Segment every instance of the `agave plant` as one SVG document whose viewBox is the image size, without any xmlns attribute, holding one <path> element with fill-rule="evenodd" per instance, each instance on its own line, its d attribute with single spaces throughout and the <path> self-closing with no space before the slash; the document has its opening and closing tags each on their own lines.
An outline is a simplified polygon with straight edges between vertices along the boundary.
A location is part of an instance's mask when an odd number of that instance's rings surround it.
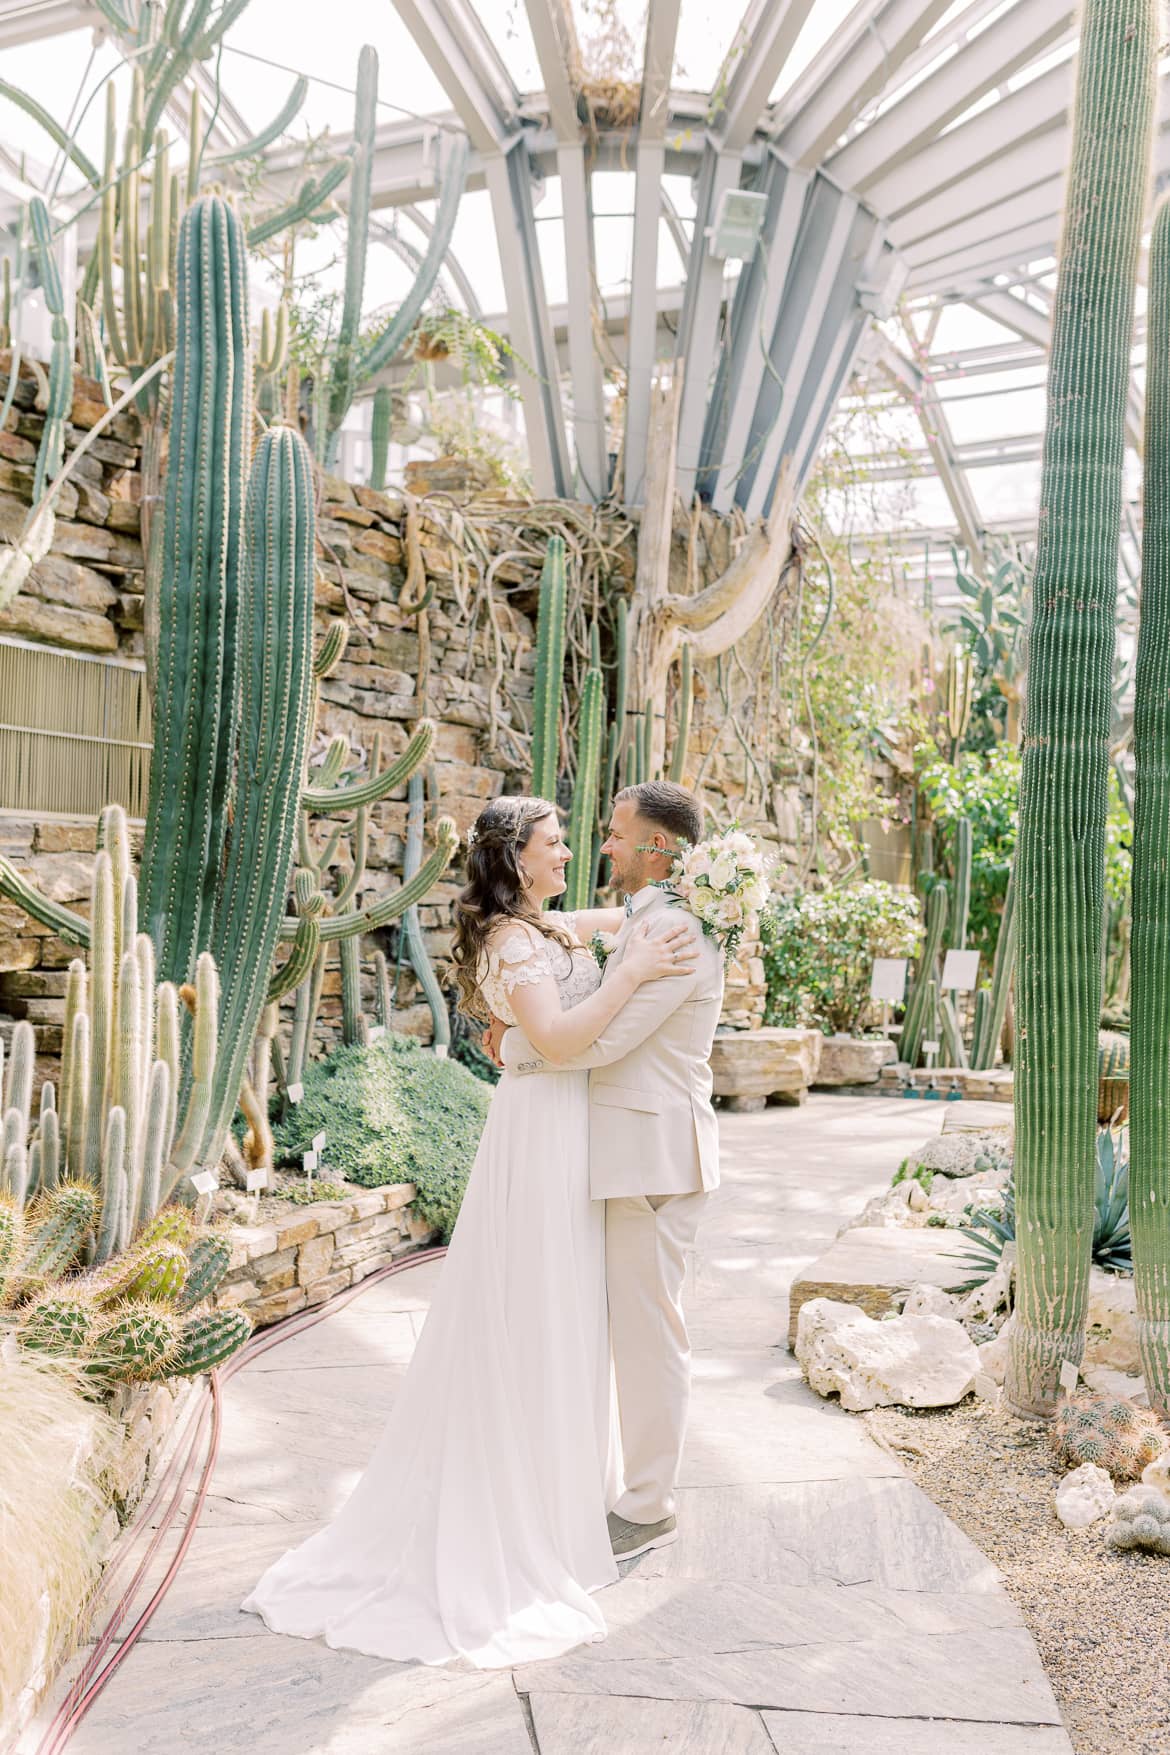
<svg viewBox="0 0 1170 1755">
<path fill-rule="evenodd" d="M 1128 1201 L 1129 1163 L 1125 1129 L 1115 1134 L 1108 1128 L 1100 1128 L 1097 1137 L 1095 1191 L 1095 1211 L 1092 1262 L 1109 1272 L 1129 1274 L 1133 1271 Z M 971 1211 L 968 1222 L 958 1229 L 967 1246 L 954 1257 L 970 1270 L 970 1276 L 964 1283 L 948 1288 L 952 1293 L 966 1293 L 984 1284 L 999 1267 L 1005 1246 L 1015 1242 L 1016 1218 L 1014 1184 L 1010 1179 L 1003 1191 L 1003 1205 L 997 1212 L 982 1208 Z"/>
</svg>

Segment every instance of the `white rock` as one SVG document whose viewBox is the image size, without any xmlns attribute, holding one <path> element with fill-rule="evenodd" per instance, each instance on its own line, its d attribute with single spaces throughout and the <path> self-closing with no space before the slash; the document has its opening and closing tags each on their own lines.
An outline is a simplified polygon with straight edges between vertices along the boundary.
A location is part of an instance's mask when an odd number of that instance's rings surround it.
<svg viewBox="0 0 1170 1755">
<path fill-rule="evenodd" d="M 920 1316 L 929 1315 L 952 1318 L 956 1316 L 959 1300 L 942 1288 L 929 1282 L 920 1282 L 911 1288 L 904 1304 L 902 1314 L 908 1316 Z"/>
<path fill-rule="evenodd" d="M 871 1198 L 866 1204 L 861 1214 L 846 1220 L 839 1230 L 838 1235 L 852 1228 L 883 1228 L 904 1225 L 911 1222 L 910 1203 L 910 1183 L 903 1182 Z"/>
<path fill-rule="evenodd" d="M 1143 1484 L 1153 1487 L 1170 1496 L 1170 1447 L 1144 1467 L 1141 1478 Z"/>
<path fill-rule="evenodd" d="M 917 1179 L 909 1179 L 906 1185 L 908 1189 L 907 1204 L 912 1211 L 929 1211 L 930 1201 L 927 1192 Z"/>
<path fill-rule="evenodd" d="M 966 1320 L 992 1320 L 1001 1307 L 1010 1303 L 1010 1288 L 1014 1271 L 1015 1243 L 1009 1243 L 1004 1246 L 999 1264 L 989 1278 L 966 1295 L 961 1305 L 961 1315 Z"/>
<path fill-rule="evenodd" d="M 1001 1393 L 1001 1386 L 986 1372 L 981 1370 L 976 1372 L 972 1387 L 973 1391 L 977 1399 L 994 1403 L 999 1401 Z"/>
<path fill-rule="evenodd" d="M 1006 1165 L 999 1169 L 979 1173 L 977 1177 L 955 1180 L 939 1175 L 934 1176 L 928 1199 L 931 1210 L 945 1214 L 960 1213 L 969 1205 L 998 1211 L 1002 1206 L 1002 1191 L 1010 1176 L 1010 1167 Z"/>
<path fill-rule="evenodd" d="M 860 1411 L 883 1405 L 930 1407 L 954 1405 L 970 1391 L 979 1362 L 976 1348 L 959 1322 L 938 1316 L 898 1316 L 876 1322 L 852 1306 L 817 1297 L 804 1304 L 800 1310 L 795 1352 L 811 1387 L 822 1395 L 839 1394 L 842 1408 Z"/>
<path fill-rule="evenodd" d="M 1134 1280 L 1131 1276 L 1114 1275 L 1095 1266 L 1090 1271 L 1089 1301 L 1084 1359 L 1087 1364 L 1107 1366 L 1132 1374 L 1142 1370 L 1138 1346 Z"/>
<path fill-rule="evenodd" d="M 1055 1498 L 1055 1510 L 1060 1521 L 1069 1529 L 1084 1529 L 1108 1515 L 1116 1497 L 1114 1485 L 1107 1471 L 1097 1465 L 1089 1463 L 1081 1466 L 1070 1472 L 1058 1487 Z"/>
<path fill-rule="evenodd" d="M 986 1375 L 997 1385 L 1002 1386 L 1005 1378 L 1010 1347 L 1011 1333 L 1014 1317 L 1009 1316 L 997 1336 L 992 1340 L 977 1347 L 980 1372 Z"/>
</svg>

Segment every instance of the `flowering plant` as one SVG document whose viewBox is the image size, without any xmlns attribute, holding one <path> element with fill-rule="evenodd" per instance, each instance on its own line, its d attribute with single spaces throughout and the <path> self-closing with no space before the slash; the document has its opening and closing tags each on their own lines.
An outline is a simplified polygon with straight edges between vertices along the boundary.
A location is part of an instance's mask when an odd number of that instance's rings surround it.
<svg viewBox="0 0 1170 1755">
<path fill-rule="evenodd" d="M 756 841 L 733 823 L 728 831 L 692 845 L 684 843 L 669 875 L 662 885 L 672 903 L 683 906 L 699 920 L 704 933 L 719 940 L 725 958 L 733 955 L 745 933 L 753 937 L 758 929 L 758 915 L 769 897 L 766 857 Z"/>
</svg>

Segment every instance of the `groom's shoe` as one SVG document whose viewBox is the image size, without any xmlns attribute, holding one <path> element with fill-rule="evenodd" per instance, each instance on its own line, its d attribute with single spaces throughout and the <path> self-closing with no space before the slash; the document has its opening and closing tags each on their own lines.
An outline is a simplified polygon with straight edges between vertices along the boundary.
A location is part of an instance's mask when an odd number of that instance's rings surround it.
<svg viewBox="0 0 1170 1755">
<path fill-rule="evenodd" d="M 648 1524 L 633 1522 L 623 1518 L 615 1512 L 610 1512 L 607 1519 L 612 1551 L 616 1560 L 623 1561 L 632 1559 L 650 1550 L 667 1546 L 677 1540 L 677 1521 L 673 1515 L 659 1521 Z"/>
</svg>

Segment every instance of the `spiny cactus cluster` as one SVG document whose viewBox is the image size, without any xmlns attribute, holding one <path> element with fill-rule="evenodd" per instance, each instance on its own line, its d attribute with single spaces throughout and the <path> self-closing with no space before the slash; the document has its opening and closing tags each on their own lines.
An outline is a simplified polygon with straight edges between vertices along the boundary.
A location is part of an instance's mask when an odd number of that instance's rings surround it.
<svg viewBox="0 0 1170 1755">
<path fill-rule="evenodd" d="M 1070 1469 L 1090 1462 L 1104 1468 L 1115 1480 L 1137 1481 L 1145 1467 L 1163 1451 L 1167 1438 L 1153 1414 L 1125 1398 L 1080 1393 L 1059 1403 L 1049 1433 L 1051 1449 L 1058 1464 Z"/>
<path fill-rule="evenodd" d="M 60 1278 L 77 1264 L 97 1212 L 96 1194 L 84 1185 L 64 1183 L 43 1197 L 26 1218 L 11 1204 L 0 1208 L 0 1322 L 23 1346 L 78 1359 L 97 1390 L 109 1384 L 200 1373 L 226 1361 L 249 1337 L 253 1324 L 241 1310 L 211 1310 L 206 1303 L 228 1270 L 231 1249 L 223 1235 L 198 1231 L 188 1209 L 169 1207 L 160 1212 L 131 1250 L 90 1270 Z"/>
<path fill-rule="evenodd" d="M 1163 1555 L 1170 1555 L 1170 1497 L 1155 1486 L 1139 1484 L 1118 1497 L 1112 1506 L 1110 1520 L 1105 1529 L 1105 1539 L 1108 1546 L 1121 1550 L 1143 1549 Z"/>
</svg>

